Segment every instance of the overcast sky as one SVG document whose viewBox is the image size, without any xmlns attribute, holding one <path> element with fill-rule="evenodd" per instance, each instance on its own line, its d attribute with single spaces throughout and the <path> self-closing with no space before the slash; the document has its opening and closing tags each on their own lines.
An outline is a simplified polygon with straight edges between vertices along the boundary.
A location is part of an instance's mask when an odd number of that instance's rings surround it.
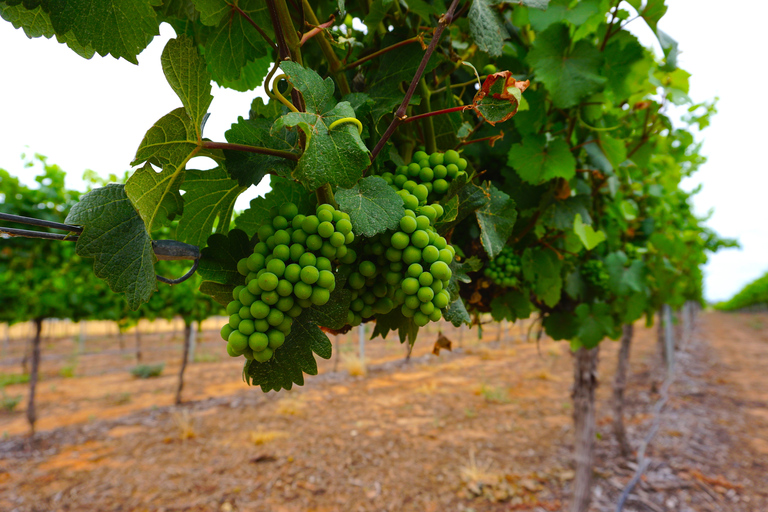
<svg viewBox="0 0 768 512">
<path fill-rule="evenodd" d="M 659 27 L 680 42 L 679 66 L 692 73 L 690 94 L 696 102 L 719 96 L 718 114 L 702 136 L 708 163 L 684 185 L 687 190 L 703 183 L 703 190 L 695 199 L 696 212 L 704 216 L 712 208 L 716 209 L 708 224 L 722 235 L 739 239 L 744 249 L 724 251 L 713 256 L 706 269 L 705 293 L 709 300 L 726 299 L 751 280 L 768 271 L 768 216 L 763 207 L 768 188 L 768 159 L 763 155 L 768 104 L 763 100 L 768 46 L 763 25 L 768 16 L 768 3 L 742 0 L 725 4 L 711 0 L 668 0 L 669 10 Z M 160 64 L 160 53 L 173 32 L 166 24 L 161 27 L 161 34 L 139 57 L 140 66 L 97 55 L 88 62 L 53 40 L 27 39 L 23 32 L 0 19 L 0 97 L 0 166 L 13 174 L 28 178 L 33 172 L 22 167 L 21 153 L 41 153 L 68 172 L 68 187 L 84 188 L 80 177 L 86 168 L 104 175 L 121 174 L 127 169 L 145 132 L 158 119 L 181 104 L 165 81 Z M 206 137 L 219 142 L 238 115 L 246 116 L 255 93 L 239 93 L 214 87 L 211 116 L 206 125 Z M 269 189 L 267 184 L 249 189 L 238 201 L 236 208 L 245 209 L 251 198 Z M 655 40 L 640 19 L 629 25 L 646 45 Z"/>
</svg>

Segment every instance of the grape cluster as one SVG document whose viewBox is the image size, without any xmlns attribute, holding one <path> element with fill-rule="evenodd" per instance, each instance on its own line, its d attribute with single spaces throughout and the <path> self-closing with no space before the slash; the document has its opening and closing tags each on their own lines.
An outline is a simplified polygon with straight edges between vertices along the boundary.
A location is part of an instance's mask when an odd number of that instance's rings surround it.
<svg viewBox="0 0 768 512">
<path fill-rule="evenodd" d="M 483 274 L 499 286 L 514 288 L 520 285 L 520 277 L 522 269 L 520 257 L 516 255 L 511 247 L 505 246 L 497 257 L 490 261 L 486 266 Z"/>
<path fill-rule="evenodd" d="M 358 249 L 359 255 L 351 249 L 341 261 L 351 267 L 347 287 L 352 290 L 352 299 L 347 321 L 351 325 L 359 325 L 363 320 L 378 314 L 386 314 L 399 307 L 404 317 L 413 318 L 417 326 L 423 326 L 432 321 L 439 321 L 442 317 L 442 310 L 449 304 L 450 296 L 447 289 L 452 273 L 449 266 L 455 256 L 455 250 L 433 227 L 434 221 L 443 214 L 443 208 L 439 204 L 419 206 L 419 199 L 404 189 L 401 194 L 406 204 L 405 214 L 400 220 L 399 229 L 388 231 L 370 239 Z"/>
<path fill-rule="evenodd" d="M 627 242 L 624 247 L 624 251 L 629 260 L 634 260 L 639 258 L 638 247 L 631 243 Z"/>
<path fill-rule="evenodd" d="M 315 215 L 301 215 L 294 203 L 285 203 L 271 210 L 271 218 L 258 228 L 258 241 L 251 255 L 240 260 L 237 265 L 238 272 L 246 277 L 246 286 L 236 286 L 233 292 L 233 301 L 228 304 L 229 322 L 222 327 L 221 335 L 227 342 L 227 352 L 234 357 L 243 355 L 248 359 L 255 359 L 260 362 L 268 361 L 290 333 L 293 319 L 299 316 L 306 307 L 326 305 L 336 285 L 333 261 L 348 258 L 351 251 L 347 247 L 355 240 L 349 215 L 325 204 L 317 206 Z"/>
<path fill-rule="evenodd" d="M 599 289 L 603 290 L 607 290 L 607 287 L 610 277 L 602 260 L 589 260 L 581 266 L 581 274 L 587 282 Z"/>
<path fill-rule="evenodd" d="M 444 196 L 449 189 L 452 181 L 466 174 L 467 161 L 454 150 L 450 150 L 444 153 L 435 152 L 430 155 L 423 151 L 414 152 L 412 163 L 406 166 L 399 166 L 394 174 L 390 172 L 384 172 L 381 176 L 385 181 L 397 190 L 404 190 L 417 197 L 420 204 L 437 202 Z M 406 204 L 406 208 L 415 209 L 407 204 Z"/>
</svg>

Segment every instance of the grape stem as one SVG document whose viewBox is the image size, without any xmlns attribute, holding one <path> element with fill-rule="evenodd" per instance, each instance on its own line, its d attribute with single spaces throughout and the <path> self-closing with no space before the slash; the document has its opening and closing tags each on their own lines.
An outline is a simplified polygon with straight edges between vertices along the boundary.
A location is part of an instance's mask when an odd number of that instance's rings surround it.
<svg viewBox="0 0 768 512">
<path fill-rule="evenodd" d="M 253 19 L 238 6 L 235 4 L 230 4 L 234 10 L 246 20 L 250 24 L 257 30 L 262 37 L 273 49 L 277 49 L 277 45 L 275 43 Z"/>
<path fill-rule="evenodd" d="M 422 41 L 423 36 L 419 35 L 399 42 L 370 54 L 363 57 L 351 63 L 347 64 L 343 67 L 343 70 L 348 70 L 359 66 L 368 61 L 376 58 L 399 47 L 409 44 Z"/>
<path fill-rule="evenodd" d="M 452 22 L 459 0 L 453 0 L 449 8 L 445 14 L 441 16 L 431 41 L 413 78 L 402 102 L 397 110 L 391 123 L 371 153 L 371 162 L 374 161 L 396 129 L 406 118 L 406 110 L 415 91 L 423 75 L 427 65 L 437 45 L 446 26 Z"/>
<path fill-rule="evenodd" d="M 407 123 L 439 115 L 452 113 L 457 112 L 462 112 L 468 110 L 472 108 L 471 106 L 459 106 L 420 114 L 414 116 L 406 117 L 402 119 L 402 123 Z"/>
<path fill-rule="evenodd" d="M 274 156 L 294 161 L 298 161 L 300 156 L 297 153 L 269 148 L 232 143 L 207 141 L 203 141 L 201 146 L 207 149 L 215 149 L 239 151 L 255 153 Z"/>
<path fill-rule="evenodd" d="M 335 200 L 332 188 L 330 184 L 326 183 L 317 189 L 316 192 L 317 199 L 319 204 L 328 204 L 332 206 L 338 210 L 338 205 Z"/>
</svg>

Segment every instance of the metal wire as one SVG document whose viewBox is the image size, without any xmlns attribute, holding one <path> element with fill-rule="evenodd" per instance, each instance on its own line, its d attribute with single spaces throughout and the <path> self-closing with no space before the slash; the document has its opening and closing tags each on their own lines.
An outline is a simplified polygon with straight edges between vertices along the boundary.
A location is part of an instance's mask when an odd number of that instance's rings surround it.
<svg viewBox="0 0 768 512">
<path fill-rule="evenodd" d="M 38 238 L 43 239 L 63 241 L 77 241 L 79 237 L 74 235 L 68 235 L 38 231 L 27 230 L 14 228 L 0 227 L 0 233 L 14 237 Z"/>
<path fill-rule="evenodd" d="M 56 222 L 37 219 L 5 213 L 0 213 L 0 220 L 8 221 L 16 223 L 58 229 L 78 233 L 82 232 L 84 228 L 77 226 L 64 224 Z M 0 228 L 1 229 L 7 229 L 5 228 Z"/>
</svg>

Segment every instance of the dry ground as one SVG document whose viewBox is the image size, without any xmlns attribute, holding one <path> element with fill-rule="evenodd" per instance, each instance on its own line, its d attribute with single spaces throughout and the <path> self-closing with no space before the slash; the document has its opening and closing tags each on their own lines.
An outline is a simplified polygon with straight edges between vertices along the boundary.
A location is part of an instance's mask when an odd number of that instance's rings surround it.
<svg viewBox="0 0 768 512">
<path fill-rule="evenodd" d="M 0 444 L 0 511 L 74 510 L 449 511 L 564 510 L 573 476 L 570 457 L 571 428 L 570 407 L 571 358 L 566 344 L 542 341 L 541 345 L 509 342 L 498 344 L 492 332 L 482 344 L 465 338 L 462 349 L 429 356 L 431 338 L 423 342 L 409 365 L 401 365 L 402 349 L 393 341 L 370 343 L 374 365 L 366 377 L 352 377 L 345 371 L 332 372 L 334 362 L 322 362 L 320 376 L 307 378 L 307 385 L 290 392 L 264 394 L 241 383 L 238 363 L 225 362 L 191 365 L 183 407 L 170 406 L 175 379 L 171 372 L 157 380 L 136 381 L 123 374 L 44 381 L 41 386 L 40 432 L 31 440 L 24 433 L 23 410 L 0 416 L 0 432 L 7 432 Z M 636 511 L 768 511 L 768 315 L 728 315 L 712 313 L 701 316 L 697 332 L 678 359 L 678 376 L 650 451 L 651 465 L 624 509 Z M 606 341 L 601 349 L 595 500 L 593 511 L 613 510 L 621 489 L 630 479 L 636 466 L 619 458 L 610 428 L 609 397 L 618 344 Z M 660 382 L 654 330 L 637 328 L 631 356 L 627 414 L 629 437 L 636 448 L 650 427 Z M 23 393 L 24 386 L 10 386 L 8 394 Z"/>
</svg>

